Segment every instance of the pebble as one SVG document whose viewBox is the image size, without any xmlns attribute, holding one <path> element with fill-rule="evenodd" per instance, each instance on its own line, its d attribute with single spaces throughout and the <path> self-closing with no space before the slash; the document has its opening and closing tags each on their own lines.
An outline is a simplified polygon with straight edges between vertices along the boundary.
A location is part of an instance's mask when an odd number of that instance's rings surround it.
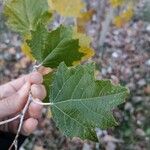
<svg viewBox="0 0 150 150">
<path fill-rule="evenodd" d="M 145 132 L 141 129 L 140 128 L 136 129 L 136 135 L 140 137 L 144 137 L 145 136 Z"/>
<path fill-rule="evenodd" d="M 137 84 L 141 87 L 145 86 L 146 84 L 146 83 L 145 79 L 140 79 Z"/>
<path fill-rule="evenodd" d="M 113 52 L 112 55 L 113 58 L 118 58 L 119 56 L 120 55 L 116 52 Z"/>
<path fill-rule="evenodd" d="M 132 104 L 128 102 L 128 103 L 125 104 L 125 110 L 130 111 L 128 112 L 132 113 L 134 112 L 134 108 Z"/>
<path fill-rule="evenodd" d="M 148 66 L 150 66 L 150 59 L 146 61 L 145 64 Z"/>
<path fill-rule="evenodd" d="M 132 99 L 133 102 L 136 103 L 140 103 L 143 99 L 143 97 L 139 96 L 134 96 Z"/>
<path fill-rule="evenodd" d="M 150 26 L 149 24 L 146 28 L 146 31 L 150 32 Z"/>
<path fill-rule="evenodd" d="M 85 143 L 84 144 L 82 150 L 91 150 L 91 146 L 89 144 Z"/>
</svg>

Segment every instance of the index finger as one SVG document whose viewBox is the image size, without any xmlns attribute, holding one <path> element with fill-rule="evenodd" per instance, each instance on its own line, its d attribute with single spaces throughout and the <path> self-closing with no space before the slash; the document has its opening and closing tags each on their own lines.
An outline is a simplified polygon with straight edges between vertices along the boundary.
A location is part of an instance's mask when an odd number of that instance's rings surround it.
<svg viewBox="0 0 150 150">
<path fill-rule="evenodd" d="M 43 82 L 43 78 L 41 74 L 37 72 L 34 72 L 28 75 L 25 75 L 19 78 L 5 84 L 1 86 L 0 87 L 0 99 L 6 98 L 6 97 L 10 96 L 16 92 L 27 82 L 28 82 L 32 84 L 41 84 Z"/>
</svg>

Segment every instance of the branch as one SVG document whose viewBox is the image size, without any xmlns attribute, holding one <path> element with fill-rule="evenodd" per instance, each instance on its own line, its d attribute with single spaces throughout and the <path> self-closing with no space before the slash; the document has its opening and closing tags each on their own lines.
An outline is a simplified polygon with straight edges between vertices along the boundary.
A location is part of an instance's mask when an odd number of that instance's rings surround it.
<svg viewBox="0 0 150 150">
<path fill-rule="evenodd" d="M 0 126 L 6 124 L 15 120 L 21 117 L 21 114 L 18 114 L 18 115 L 14 117 L 7 120 L 3 121 L 0 122 Z"/>
<path fill-rule="evenodd" d="M 22 111 L 20 115 L 21 115 L 19 124 L 17 132 L 14 140 L 9 148 L 9 150 L 12 150 L 13 147 L 15 147 L 15 150 L 19 149 L 18 148 L 18 138 L 20 134 L 23 124 L 23 123 L 25 116 L 26 113 L 28 109 L 30 104 L 33 100 L 32 93 L 31 95 L 31 90 L 30 90 L 27 102 Z M 33 67 L 33 71 L 31 72 L 37 71 L 39 67 L 41 67 L 42 64 L 38 64 L 40 65 L 34 65 Z"/>
<path fill-rule="evenodd" d="M 14 145 L 15 149 L 16 150 L 18 149 L 18 138 L 22 127 L 25 116 L 26 113 L 28 109 L 30 104 L 32 101 L 32 96 L 30 92 L 28 99 L 28 100 L 23 110 L 22 111 L 21 115 L 20 113 L 21 116 L 19 126 L 17 132 L 17 133 L 13 142 L 9 148 L 9 150 L 11 150 L 13 147 Z"/>
<path fill-rule="evenodd" d="M 50 106 L 54 104 L 52 103 L 44 103 L 37 101 L 34 99 L 32 99 L 33 102 L 37 104 L 45 106 Z"/>
<path fill-rule="evenodd" d="M 99 44 L 98 48 L 99 47 L 102 47 L 104 43 L 106 36 L 109 30 L 110 24 L 114 16 L 114 8 L 111 7 L 106 17 L 106 19 L 104 23 L 103 24 L 102 28 L 101 35 L 98 42 Z"/>
</svg>

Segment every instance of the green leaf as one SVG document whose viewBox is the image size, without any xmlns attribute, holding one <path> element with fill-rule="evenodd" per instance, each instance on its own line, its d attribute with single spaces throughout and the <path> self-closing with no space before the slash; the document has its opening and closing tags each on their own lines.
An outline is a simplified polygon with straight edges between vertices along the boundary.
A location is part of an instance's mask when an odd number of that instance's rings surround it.
<svg viewBox="0 0 150 150">
<path fill-rule="evenodd" d="M 71 66 L 74 61 L 76 61 L 81 60 L 81 59 L 83 55 L 80 51 L 79 53 L 79 41 L 75 39 L 73 39 L 72 35 L 73 31 L 71 27 L 67 27 L 61 26 L 56 29 L 56 30 L 49 32 L 47 30 L 43 24 L 39 24 L 37 27 L 36 31 L 32 31 L 32 39 L 27 41 L 28 44 L 31 49 L 31 51 L 33 55 L 43 66 L 48 67 L 55 68 L 63 61 L 65 62 L 67 66 Z"/>
<path fill-rule="evenodd" d="M 52 72 L 49 73 L 43 76 L 43 84 L 45 87 L 47 95 L 45 99 L 44 98 L 43 102 L 48 102 L 49 100 L 50 93 L 51 89 L 51 85 L 53 77 L 53 76 Z"/>
<path fill-rule="evenodd" d="M 52 13 L 48 12 L 48 4 L 47 0 L 8 0 L 5 2 L 4 9 L 4 13 L 7 18 L 7 23 L 10 28 L 14 31 L 21 33 L 21 34 L 26 36 L 26 35 L 30 34 L 30 30 L 34 30 L 39 22 L 47 23 L 46 22 L 51 18 L 51 14 Z"/>
<path fill-rule="evenodd" d="M 115 86 L 108 80 L 95 80 L 94 75 L 95 65 L 91 64 L 81 65 L 77 67 L 68 69 L 64 63 L 61 63 L 59 67 L 57 72 L 55 73 L 54 80 L 52 84 L 52 88 L 50 96 L 50 102 L 52 103 L 51 108 L 52 114 L 55 121 L 60 130 L 66 135 L 72 137 L 79 137 L 83 139 L 88 139 L 97 141 L 96 133 L 95 132 L 95 128 L 99 128 L 104 129 L 118 125 L 113 116 L 112 111 L 115 107 L 124 102 L 127 95 L 128 95 L 128 91 L 126 88 L 119 85 Z"/>
</svg>

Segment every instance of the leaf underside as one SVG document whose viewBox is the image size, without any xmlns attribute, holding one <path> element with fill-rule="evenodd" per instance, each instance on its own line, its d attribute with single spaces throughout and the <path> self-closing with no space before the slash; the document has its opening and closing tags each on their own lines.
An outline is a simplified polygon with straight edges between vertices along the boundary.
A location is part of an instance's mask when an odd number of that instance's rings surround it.
<svg viewBox="0 0 150 150">
<path fill-rule="evenodd" d="M 88 139 L 92 140 L 97 141 L 96 133 L 95 132 L 95 128 L 99 128 L 104 129 L 118 125 L 114 118 L 112 112 L 113 109 L 120 104 L 123 103 L 128 93 L 127 89 L 121 86 L 116 86 L 112 84 L 109 80 L 95 80 L 94 75 L 95 64 L 89 64 L 68 69 L 64 63 L 61 63 L 54 77 L 54 82 L 53 80 L 52 87 L 50 97 L 50 102 L 54 104 L 51 107 L 53 117 L 57 125 L 62 132 L 66 135 L 72 137 L 79 137 L 83 139 Z"/>
</svg>

